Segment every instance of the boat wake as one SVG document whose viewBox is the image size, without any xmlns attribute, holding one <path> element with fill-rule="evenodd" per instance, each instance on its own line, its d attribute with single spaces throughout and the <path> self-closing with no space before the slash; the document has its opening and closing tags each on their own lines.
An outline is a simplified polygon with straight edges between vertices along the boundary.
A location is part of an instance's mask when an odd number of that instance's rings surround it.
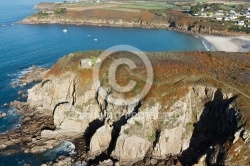
<svg viewBox="0 0 250 166">
<path fill-rule="evenodd" d="M 206 51 L 210 51 L 210 50 L 206 44 L 204 40 L 202 40 L 202 44 L 205 46 L 206 50 Z"/>
<path fill-rule="evenodd" d="M 198 36 L 194 35 L 195 38 L 200 38 Z"/>
</svg>

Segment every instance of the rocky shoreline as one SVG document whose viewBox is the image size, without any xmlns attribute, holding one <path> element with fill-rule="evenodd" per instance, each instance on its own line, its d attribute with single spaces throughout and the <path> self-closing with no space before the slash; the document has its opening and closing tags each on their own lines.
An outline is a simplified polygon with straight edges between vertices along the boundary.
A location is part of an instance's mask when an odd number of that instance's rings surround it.
<svg viewBox="0 0 250 166">
<path fill-rule="evenodd" d="M 12 87 L 14 87 L 14 88 L 18 86 L 26 86 L 28 84 L 35 82 L 41 82 L 44 76 L 48 69 L 47 69 L 33 65 L 28 69 L 27 69 L 28 71 L 19 78 L 18 77 L 18 81 L 12 83 Z"/>
<path fill-rule="evenodd" d="M 238 53 L 234 54 L 217 52 L 212 53 L 206 52 L 199 52 L 195 56 L 195 52 L 167 53 L 148 53 L 154 67 L 161 67 L 161 70 L 154 68 L 157 76 L 156 81 L 160 87 L 154 87 L 154 92 L 160 93 L 160 97 L 149 94 L 147 98 L 129 106 L 118 106 L 107 102 L 101 97 L 92 83 L 92 69 L 81 69 L 81 59 L 98 56 L 100 52 L 87 52 L 79 54 L 71 54 L 61 59 L 50 69 L 46 72 L 40 69 L 28 75 L 33 75 L 32 79 L 28 76 L 22 79 L 22 83 L 30 82 L 30 80 L 40 80 L 34 77 L 43 75 L 43 79 L 28 91 L 28 102 L 13 101 L 9 105 L 15 108 L 17 112 L 22 114 L 21 127 L 0 135 L 0 149 L 6 149 L 9 153 L 19 153 L 13 149 L 7 149 L 14 145 L 20 145 L 23 152 L 36 154 L 55 148 L 66 141 L 74 143 L 74 147 L 69 147 L 73 153 L 66 156 L 60 156 L 52 162 L 45 163 L 42 165 L 54 165 L 61 166 L 74 164 L 107 166 L 130 165 L 174 165 L 178 166 L 185 165 L 228 164 L 249 162 L 243 158 L 248 156 L 250 149 L 248 145 L 250 140 L 248 125 L 248 102 L 244 102 L 244 108 L 239 101 L 247 98 L 249 86 L 243 79 L 240 83 L 232 81 L 248 77 L 247 70 L 241 70 L 241 68 L 249 69 L 250 55 L 246 53 Z M 242 88 L 237 91 L 233 88 L 229 88 L 227 84 L 209 82 L 207 77 L 204 82 L 196 75 L 189 76 L 191 72 L 207 75 L 217 72 L 216 80 L 223 82 L 240 85 Z M 165 101 L 161 101 L 169 90 L 175 91 L 173 95 L 168 95 Z M 180 79 L 171 78 L 175 72 L 175 76 L 188 75 Z M 132 56 L 126 52 L 114 56 Z M 181 69 L 179 65 L 187 65 L 188 70 Z M 243 85 L 248 87 L 243 94 Z M 165 82 L 169 80 L 178 80 L 173 82 Z M 63 70 L 67 65 L 67 71 Z M 116 115 L 111 118 L 111 114 Z M 231 79 L 232 74 L 235 78 Z M 143 67 L 139 71 L 143 71 Z"/>
<path fill-rule="evenodd" d="M 82 26 L 80 25 L 106 27 L 128 28 L 135 28 L 156 29 L 163 29 L 167 30 L 180 32 L 197 35 L 208 35 L 225 37 L 232 36 L 250 36 L 250 35 L 242 32 L 232 32 L 222 31 L 212 30 L 212 28 L 211 27 L 207 28 L 191 25 L 187 25 L 183 26 L 177 25 L 173 22 L 153 22 L 133 21 L 131 22 L 122 20 L 96 19 L 82 19 L 60 18 L 38 18 L 31 16 L 30 16 L 21 21 L 17 22 L 20 24 L 54 24 L 71 25 Z"/>
</svg>

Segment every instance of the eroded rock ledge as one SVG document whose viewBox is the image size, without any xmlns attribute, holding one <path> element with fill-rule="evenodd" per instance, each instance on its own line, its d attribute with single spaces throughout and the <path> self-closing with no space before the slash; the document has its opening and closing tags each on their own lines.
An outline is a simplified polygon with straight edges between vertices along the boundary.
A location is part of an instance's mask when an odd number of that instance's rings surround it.
<svg viewBox="0 0 250 166">
<path fill-rule="evenodd" d="M 1 150 L 13 144 L 21 144 L 26 153 L 40 153 L 57 146 L 64 141 L 71 141 L 76 145 L 75 154 L 70 157 L 58 159 L 60 163 L 65 165 L 70 162 L 105 165 L 192 165 L 196 164 L 225 165 L 248 163 L 249 139 L 248 116 L 247 112 L 249 108 L 245 101 L 249 101 L 248 92 L 243 88 L 249 86 L 246 82 L 248 70 L 239 70 L 238 64 L 250 61 L 249 53 L 240 53 L 239 59 L 230 54 L 223 53 L 219 56 L 204 52 L 199 55 L 192 53 L 182 53 L 182 57 L 175 53 L 152 53 L 148 56 L 152 59 L 156 77 L 153 89 L 154 93 L 150 92 L 146 98 L 132 105 L 120 106 L 114 105 L 98 95 L 98 91 L 92 81 L 91 68 L 82 69 L 80 65 L 81 58 L 100 54 L 91 52 L 92 53 L 71 54 L 59 60 L 45 75 L 44 80 L 28 91 L 28 99 L 27 103 L 16 102 L 15 107 L 24 113 L 22 128 L 0 135 Z M 216 80 L 204 76 L 217 70 Z M 227 76 L 234 75 L 238 81 L 229 82 L 232 78 Z M 189 70 L 184 70 L 179 65 L 186 66 Z M 127 53 L 122 53 L 116 56 L 123 56 Z M 249 64 L 246 64 L 245 69 L 249 69 Z M 197 69 L 200 74 L 193 74 Z M 138 72 L 144 71 L 142 66 Z M 173 73 L 176 73 L 174 78 L 171 78 Z M 107 95 L 113 95 L 111 90 Z M 192 65 L 193 62 L 199 62 L 198 64 Z M 218 62 L 219 68 L 214 67 Z M 227 55 L 227 62 L 223 58 Z M 231 68 L 226 67 L 229 63 Z M 236 88 L 237 83 L 240 87 Z"/>
</svg>

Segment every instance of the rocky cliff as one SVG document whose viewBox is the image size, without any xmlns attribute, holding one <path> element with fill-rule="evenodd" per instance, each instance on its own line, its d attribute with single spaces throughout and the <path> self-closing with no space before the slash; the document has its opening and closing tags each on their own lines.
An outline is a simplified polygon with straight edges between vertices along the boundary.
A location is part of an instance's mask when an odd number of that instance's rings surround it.
<svg viewBox="0 0 250 166">
<path fill-rule="evenodd" d="M 60 24 L 79 25 L 84 25 L 103 26 L 122 27 L 133 27 L 152 28 L 159 28 L 166 29 L 170 26 L 168 22 L 163 20 L 159 21 L 151 21 L 143 20 L 139 18 L 131 19 L 128 20 L 123 18 L 119 19 L 113 18 L 83 18 L 85 17 L 79 18 L 73 18 L 69 16 L 60 16 L 51 15 L 43 17 L 35 16 L 28 17 L 21 21 L 22 24 Z"/>
<path fill-rule="evenodd" d="M 34 153 L 41 152 L 54 147 L 65 140 L 75 142 L 76 152 L 67 162 L 86 162 L 90 165 L 94 164 L 107 165 L 196 165 L 249 165 L 250 161 L 248 157 L 249 147 L 249 115 L 250 101 L 249 81 L 250 57 L 249 53 L 199 52 L 157 53 L 147 53 L 152 63 L 155 77 L 152 88 L 146 97 L 130 105 L 116 105 L 107 101 L 108 96 L 114 95 L 115 91 L 109 90 L 105 98 L 99 95 L 99 89 L 95 85 L 92 78 L 93 68 L 82 68 L 81 63 L 82 59 L 92 59 L 93 63 L 99 63 L 98 57 L 101 52 L 82 52 L 68 55 L 59 60 L 45 75 L 43 81 L 28 91 L 28 101 L 26 105 L 26 110 L 31 110 L 33 117 L 50 117 L 50 121 L 44 119 L 43 127 L 28 119 L 29 123 L 37 126 L 31 136 L 22 131 L 22 136 L 18 143 L 22 143 L 28 153 Z M 133 79 L 138 81 L 138 86 L 130 92 L 119 97 L 128 98 L 139 92 L 144 82 L 146 67 L 137 59 L 127 52 L 120 52 L 110 56 L 104 64 L 100 73 L 103 86 L 107 84 L 106 71 L 114 60 L 121 57 L 132 58 L 138 65 L 133 72 Z M 116 78 L 121 85 L 129 78 L 126 67 L 121 67 Z M 22 130 L 31 128 L 24 123 Z M 5 142 L 11 138 L 11 134 L 7 135 Z M 1 147 L 6 148 L 9 144 Z"/>
<path fill-rule="evenodd" d="M 51 13 L 46 13 L 43 8 L 50 9 L 45 6 L 39 8 L 41 11 L 30 16 L 21 21 L 21 23 L 26 24 L 59 24 L 82 25 L 104 26 L 121 27 L 131 27 L 154 28 L 159 28 L 163 29 L 174 30 L 188 33 L 207 34 L 220 35 L 246 35 L 246 32 L 235 32 L 229 30 L 229 25 L 211 20 L 192 16 L 179 10 L 142 10 L 142 9 L 134 11 L 134 9 L 116 9 L 110 10 L 103 8 L 97 9 L 94 7 L 84 8 L 84 7 L 77 9 L 67 8 L 67 12 L 63 13 L 53 13 L 55 6 L 49 4 Z"/>
</svg>

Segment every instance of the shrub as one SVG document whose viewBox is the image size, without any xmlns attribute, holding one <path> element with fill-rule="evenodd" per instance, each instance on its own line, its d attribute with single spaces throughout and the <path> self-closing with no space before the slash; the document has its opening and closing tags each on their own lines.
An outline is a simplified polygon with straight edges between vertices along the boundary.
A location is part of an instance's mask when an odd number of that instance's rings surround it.
<svg viewBox="0 0 250 166">
<path fill-rule="evenodd" d="M 56 8 L 58 9 L 54 10 L 54 13 L 57 14 L 62 14 L 67 12 L 67 9 L 65 8 Z"/>
<path fill-rule="evenodd" d="M 38 16 L 47 16 L 48 14 L 44 12 L 40 11 L 35 14 Z"/>
<path fill-rule="evenodd" d="M 240 32 L 244 32 L 248 34 L 250 33 L 250 28 L 246 27 L 242 27 L 236 25 L 229 27 L 230 32 L 231 31 Z"/>
</svg>

